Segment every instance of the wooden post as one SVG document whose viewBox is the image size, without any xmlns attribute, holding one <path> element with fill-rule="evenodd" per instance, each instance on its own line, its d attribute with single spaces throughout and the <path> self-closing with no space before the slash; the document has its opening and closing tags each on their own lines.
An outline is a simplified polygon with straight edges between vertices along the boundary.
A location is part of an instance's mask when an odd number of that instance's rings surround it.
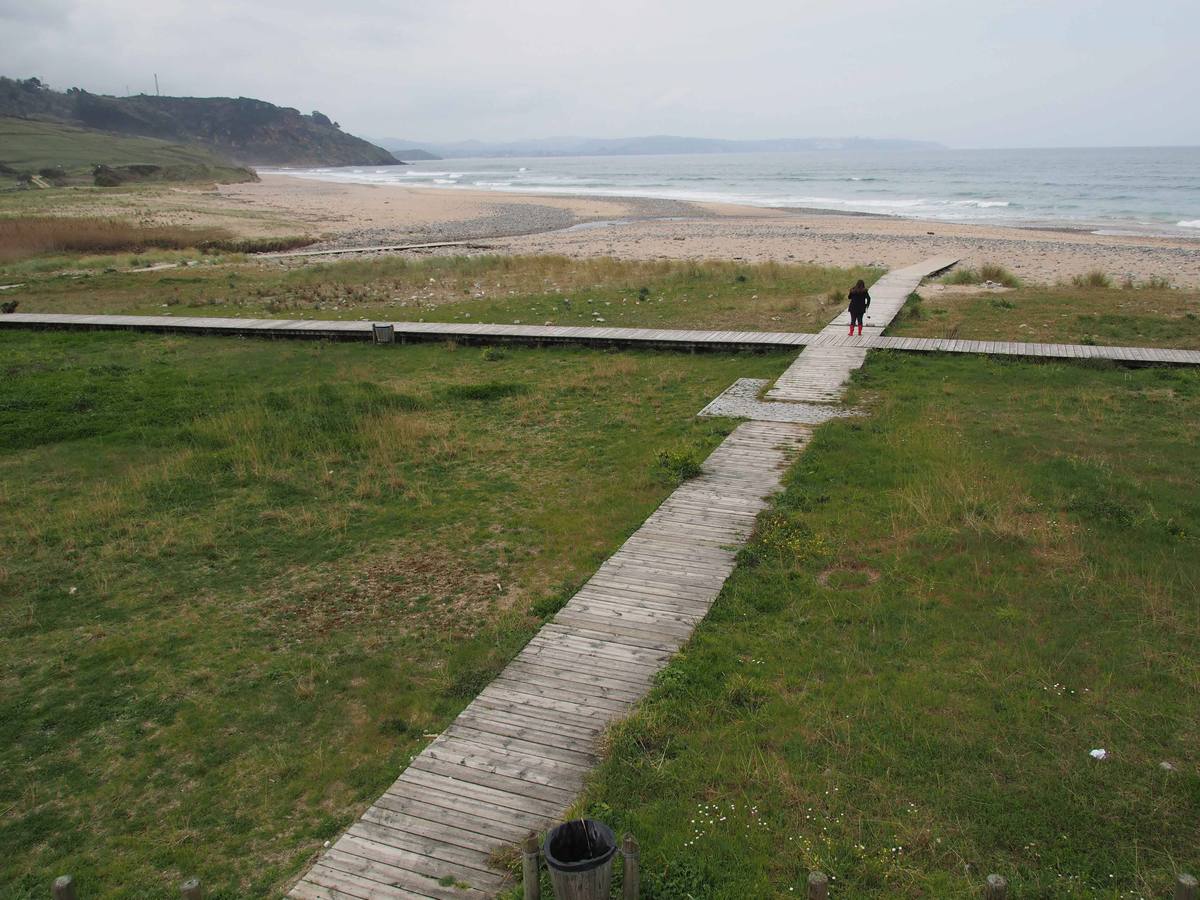
<svg viewBox="0 0 1200 900">
<path fill-rule="evenodd" d="M 193 878 L 184 882 L 181 887 L 181 896 L 182 900 L 203 900 L 203 890 L 201 882 L 198 878 Z"/>
<path fill-rule="evenodd" d="M 73 879 L 71 875 L 64 875 L 56 878 L 52 886 L 52 894 L 53 900 L 77 900 L 77 896 Z"/>
<path fill-rule="evenodd" d="M 1007 900 L 1008 883 L 1001 875 L 991 874 L 987 876 L 984 894 L 985 900 Z"/>
<path fill-rule="evenodd" d="M 817 871 L 811 871 L 808 877 L 808 900 L 827 900 L 828 896 L 828 878 L 823 872 Z"/>
<path fill-rule="evenodd" d="M 640 848 L 632 834 L 627 832 L 624 836 L 622 847 L 623 865 L 623 885 L 622 900 L 639 900 L 640 892 Z"/>
<path fill-rule="evenodd" d="M 1200 895 L 1200 883 L 1198 883 L 1197 878 L 1187 873 L 1182 873 L 1177 877 L 1174 898 L 1174 900 L 1196 900 Z"/>
<path fill-rule="evenodd" d="M 540 900 L 539 844 L 536 833 L 531 832 L 524 842 L 523 849 L 522 867 L 524 900 Z"/>
</svg>

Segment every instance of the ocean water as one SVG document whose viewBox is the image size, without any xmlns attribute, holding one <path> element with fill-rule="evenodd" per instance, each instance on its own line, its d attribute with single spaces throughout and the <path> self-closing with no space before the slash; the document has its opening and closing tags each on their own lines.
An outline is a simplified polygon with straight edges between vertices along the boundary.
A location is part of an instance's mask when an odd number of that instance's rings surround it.
<svg viewBox="0 0 1200 900">
<path fill-rule="evenodd" d="M 881 214 L 937 221 L 1077 228 L 1102 233 L 1159 234 L 1200 238 L 1200 148 L 1095 149 L 800 152 L 795 153 L 506 159 L 460 159 L 420 163 L 403 167 L 353 167 L 271 170 L 322 180 L 483 190 L 716 201 L 768 207 L 799 208 Z"/>
</svg>

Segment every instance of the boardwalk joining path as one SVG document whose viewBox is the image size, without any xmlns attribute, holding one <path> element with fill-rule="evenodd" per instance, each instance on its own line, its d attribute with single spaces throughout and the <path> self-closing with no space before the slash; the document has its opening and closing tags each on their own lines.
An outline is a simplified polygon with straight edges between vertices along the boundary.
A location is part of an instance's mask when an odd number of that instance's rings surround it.
<svg viewBox="0 0 1200 900">
<path fill-rule="evenodd" d="M 870 348 L 881 339 L 882 332 L 889 325 L 924 278 L 948 268 L 958 261 L 953 257 L 937 257 L 916 265 L 889 272 L 870 287 L 871 306 L 863 328 L 863 339 L 849 336 L 848 327 L 850 319 L 848 311 L 841 312 L 801 354 L 766 395 L 768 399 L 814 403 L 838 403 L 852 371 L 861 367 Z"/>
<path fill-rule="evenodd" d="M 849 337 L 837 320 L 818 334 L 779 332 L 730 331 L 408 322 L 377 323 L 392 325 L 397 342 L 450 340 L 466 343 L 509 343 L 609 347 L 726 350 L 772 350 L 820 347 L 845 349 L 844 360 L 861 363 L 867 350 L 882 349 L 916 352 L 946 352 L 1034 358 L 1103 359 L 1133 364 L 1200 365 L 1200 350 L 922 338 L 885 337 L 866 332 L 880 330 L 874 318 L 861 337 Z M 324 320 L 271 320 L 238 318 L 17 313 L 0 315 L 0 328 L 99 330 L 132 330 L 152 332 L 287 338 L 371 341 L 374 323 L 366 321 Z M 872 314 L 879 319 L 883 310 Z"/>
</svg>

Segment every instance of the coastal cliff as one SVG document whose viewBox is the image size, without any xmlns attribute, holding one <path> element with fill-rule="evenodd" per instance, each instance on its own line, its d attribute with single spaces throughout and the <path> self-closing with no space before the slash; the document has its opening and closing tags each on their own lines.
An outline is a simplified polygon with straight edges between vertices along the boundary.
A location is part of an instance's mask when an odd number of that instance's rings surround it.
<svg viewBox="0 0 1200 900">
<path fill-rule="evenodd" d="M 338 124 L 319 111 L 306 115 L 295 109 L 249 98 L 204 98 L 139 95 L 120 97 L 96 94 L 74 87 L 62 92 L 51 90 L 35 78 L 17 80 L 0 77 L 0 116 L 50 121 L 118 134 L 155 138 L 203 147 L 241 165 L 322 166 L 357 165 L 402 165 L 389 151 L 342 131 Z"/>
</svg>

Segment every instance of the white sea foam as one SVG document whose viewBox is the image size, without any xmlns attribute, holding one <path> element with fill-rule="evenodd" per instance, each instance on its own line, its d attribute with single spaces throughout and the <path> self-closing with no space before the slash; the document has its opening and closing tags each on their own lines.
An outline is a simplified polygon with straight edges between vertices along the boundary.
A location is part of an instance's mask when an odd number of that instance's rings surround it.
<svg viewBox="0 0 1200 900">
<path fill-rule="evenodd" d="M 1090 230 L 1200 235 L 1194 200 L 1200 188 L 1200 150 L 1085 151 L 1077 155 L 1023 151 L 981 153 L 950 151 L 919 155 L 797 153 L 793 154 L 740 154 L 719 158 L 705 157 L 549 158 L 536 160 L 451 160 L 400 167 L 351 166 L 259 171 L 345 183 L 422 186 L 447 190 L 472 188 L 496 192 L 563 194 L 719 202 L 778 208 L 814 208 L 943 221 L 1025 224 L 1067 223 Z M 1170 188 L 1163 188 L 1163 172 L 1170 172 Z"/>
</svg>

